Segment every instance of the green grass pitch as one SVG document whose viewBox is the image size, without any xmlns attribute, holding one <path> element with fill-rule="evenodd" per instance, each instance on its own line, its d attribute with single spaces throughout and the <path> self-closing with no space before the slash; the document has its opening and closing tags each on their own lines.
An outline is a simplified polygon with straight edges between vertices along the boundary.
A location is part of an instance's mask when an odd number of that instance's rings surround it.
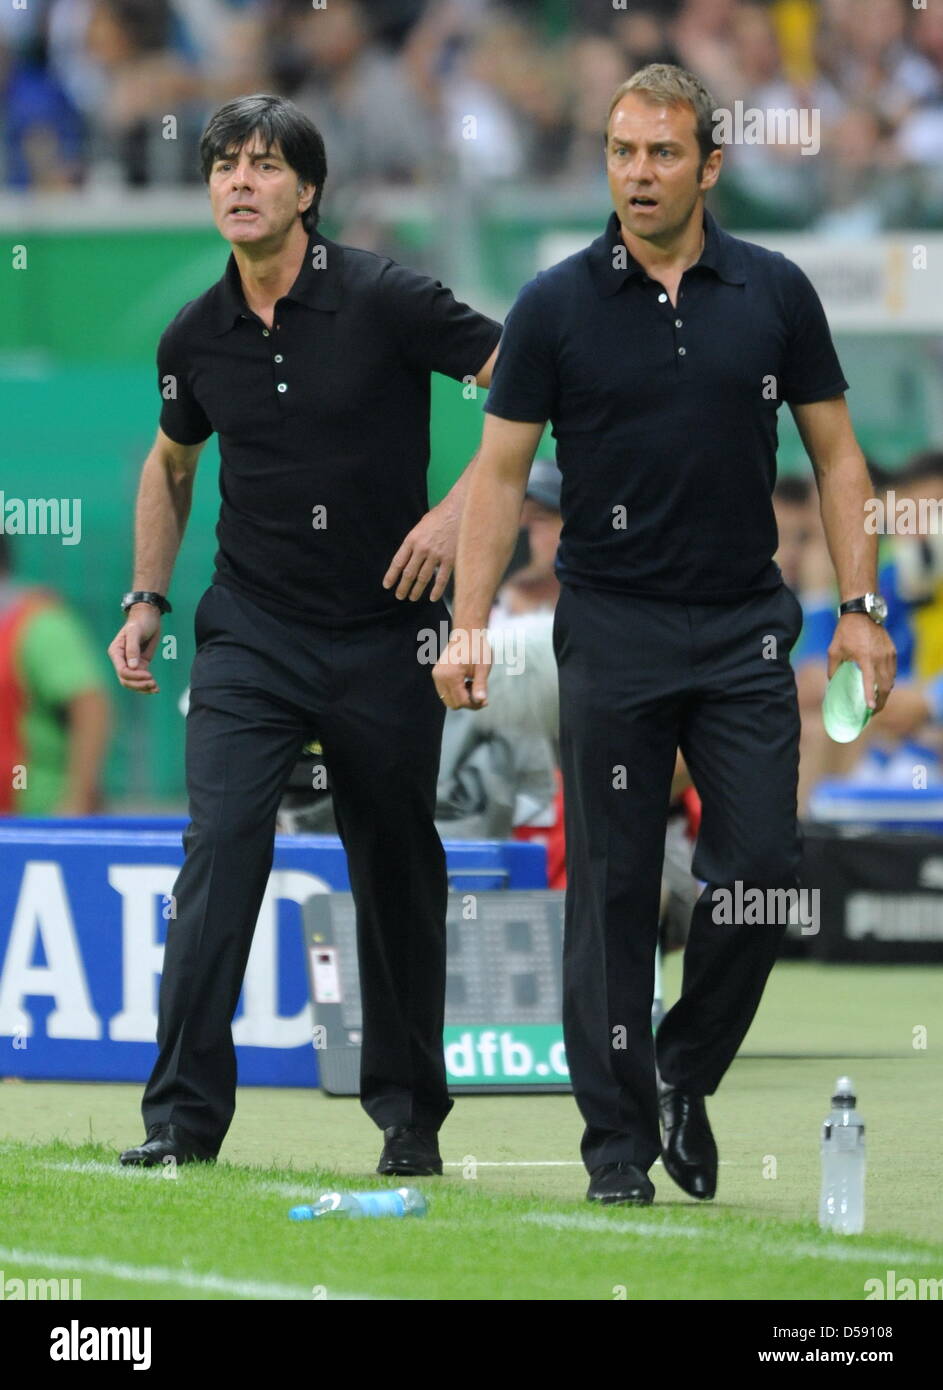
<svg viewBox="0 0 943 1390">
<path fill-rule="evenodd" d="M 83 1299 L 281 1299 L 392 1298 L 451 1300 L 864 1300 L 866 1279 L 943 1279 L 943 1206 L 938 1185 L 943 1122 L 939 1000 L 943 969 L 835 967 L 783 962 L 776 967 L 755 1025 L 709 1109 L 722 1160 L 717 1198 L 705 1206 L 684 1195 L 657 1163 L 650 1172 L 657 1191 L 653 1207 L 592 1209 L 584 1201 L 586 1176 L 578 1160 L 580 1119 L 570 1096 L 460 1097 L 442 1132 L 445 1177 L 417 1181 L 430 1198 L 429 1215 L 413 1220 L 289 1222 L 288 1207 L 329 1188 L 396 1185 L 373 1174 L 381 1138 L 354 1100 L 331 1099 L 311 1091 L 242 1089 L 233 1127 L 216 1166 L 187 1165 L 176 1173 L 119 1169 L 116 1153 L 141 1139 L 140 1086 L 8 1082 L 0 1087 L 0 1270 L 4 1279 L 81 1278 Z M 868 1127 L 867 1222 L 861 1237 L 831 1237 L 817 1228 L 818 1131 L 836 1075 L 851 1073 Z M 678 990 L 681 961 L 674 956 L 665 970 L 668 999 Z"/>
</svg>

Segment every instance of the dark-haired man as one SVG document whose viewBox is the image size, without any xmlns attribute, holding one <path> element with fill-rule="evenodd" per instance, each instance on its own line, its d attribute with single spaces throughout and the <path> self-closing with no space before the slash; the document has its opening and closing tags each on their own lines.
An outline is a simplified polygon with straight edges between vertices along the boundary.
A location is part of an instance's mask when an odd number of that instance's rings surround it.
<svg viewBox="0 0 943 1390">
<path fill-rule="evenodd" d="M 718 1158 L 703 1099 L 716 1090 L 752 1020 L 788 921 L 781 890 L 795 890 L 801 851 L 796 816 L 799 714 L 789 654 L 801 627 L 802 611 L 773 560 L 777 408 L 788 401 L 813 464 L 844 609 L 829 649 L 829 674 L 845 659 L 859 662 L 871 706 L 882 709 L 894 677 L 894 647 L 880 625 L 875 538 L 864 531 L 864 505 L 872 490 L 843 397 L 846 387 L 817 294 L 797 265 L 723 232 L 703 205 L 723 162 L 713 140 L 713 99 L 696 77 L 672 65 L 653 64 L 634 75 L 614 93 L 604 144 L 614 212 L 601 238 L 524 286 L 508 319 L 460 536 L 452 646 L 433 674 L 449 707 L 479 707 L 485 698 L 488 661 L 468 663 L 513 542 L 528 468 L 548 418 L 553 421 L 564 488 L 554 638 L 558 664 L 568 872 L 564 972 L 564 1031 L 573 1088 L 585 1121 L 582 1149 L 593 1202 L 648 1204 L 655 1191 L 646 1173 L 660 1152 L 671 1178 L 698 1200 L 714 1196 Z M 693 911 L 681 995 L 652 1037 L 650 1025 L 661 869 L 671 781 L 679 746 L 703 804 L 693 872 L 706 886 Z"/>
<path fill-rule="evenodd" d="M 272 860 L 277 804 L 304 742 L 318 737 L 330 762 L 335 811 L 356 903 L 363 1012 L 361 1103 L 386 1136 L 379 1172 L 402 1174 L 441 1172 L 436 1132 L 449 1109 L 443 1053 L 446 885 L 444 854 L 433 820 L 443 707 L 416 652 L 419 629 L 441 630 L 465 478 L 430 512 L 426 492 L 431 371 L 488 384 L 500 326 L 460 303 L 439 283 L 376 255 L 333 243 L 315 231 L 327 166 L 323 142 L 312 122 L 282 97 L 255 96 L 228 103 L 209 120 L 200 153 L 216 226 L 233 249 L 223 278 L 181 310 L 160 339 L 158 365 L 163 402 L 157 440 L 144 466 L 137 506 L 135 580 L 123 603 L 128 619 L 109 649 L 121 684 L 144 694 L 158 689 L 151 667 L 172 568 L 188 516 L 197 458 L 211 431 L 219 435 L 221 504 L 215 574 L 197 609 L 187 737 L 189 808 L 185 862 L 175 885 L 160 994 L 157 1060 L 142 1100 L 147 1141 L 121 1155 L 125 1165 L 214 1159 L 228 1128 L 235 1105 L 236 1068 L 230 1025 Z"/>
</svg>

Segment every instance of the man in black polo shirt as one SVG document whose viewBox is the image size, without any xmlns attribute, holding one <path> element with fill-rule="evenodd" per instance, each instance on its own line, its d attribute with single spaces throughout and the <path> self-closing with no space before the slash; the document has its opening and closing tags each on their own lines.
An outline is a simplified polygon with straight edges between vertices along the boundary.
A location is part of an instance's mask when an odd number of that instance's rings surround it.
<svg viewBox="0 0 943 1390">
<path fill-rule="evenodd" d="M 171 572 L 187 519 L 198 455 L 211 431 L 219 433 L 221 502 L 215 575 L 197 608 L 187 738 L 190 823 L 184 835 L 186 860 L 175 885 L 160 993 L 157 1060 L 142 1101 L 147 1141 L 121 1156 L 126 1165 L 215 1158 L 234 1113 L 236 1069 L 230 1026 L 272 860 L 277 806 L 303 743 L 318 737 L 330 762 L 334 805 L 356 903 L 363 1011 L 362 1104 L 386 1136 L 378 1172 L 441 1173 L 436 1132 L 449 1109 L 443 1052 L 446 881 L 444 852 L 433 822 L 443 708 L 419 659 L 422 638 L 449 618 L 442 596 L 452 565 L 465 476 L 438 507 L 428 510 L 430 373 L 487 384 L 500 326 L 457 301 L 441 284 L 379 256 L 331 242 L 315 231 L 326 168 L 323 140 L 301 111 L 279 97 L 255 96 L 228 103 L 210 120 L 200 145 L 215 224 L 233 249 L 223 278 L 180 311 L 159 340 L 158 367 L 163 404 L 156 443 L 144 465 L 137 507 L 134 590 L 122 601 L 129 618 L 109 650 L 122 684 L 143 694 L 158 690 L 151 670 Z"/>
<path fill-rule="evenodd" d="M 839 620 L 830 651 L 830 673 L 845 659 L 859 661 L 871 704 L 880 711 L 893 681 L 895 656 L 876 602 L 876 542 L 862 524 L 871 485 L 841 394 L 847 390 L 818 298 L 804 274 L 787 259 L 724 233 L 703 206 L 723 161 L 713 142 L 713 100 L 697 79 L 672 65 L 651 65 L 615 92 L 605 139 L 614 211 L 602 237 L 523 287 L 504 329 L 481 447 L 461 526 L 452 637 L 433 675 L 449 707 L 481 707 L 490 657 L 474 647 L 512 544 L 529 464 L 548 418 L 552 422 L 563 479 L 555 642 L 559 671 L 567 862 L 564 1024 L 571 1078 L 585 1124 L 582 1153 L 590 1175 L 590 1201 L 648 1203 L 655 1191 L 646 1173 L 660 1151 L 668 1173 L 695 1198 L 714 1195 L 718 1158 L 703 1099 L 715 1091 L 751 1022 L 786 926 L 783 895 L 762 890 L 796 888 L 801 849 L 796 816 L 799 716 L 789 653 L 800 632 L 802 612 L 772 558 L 778 544 L 771 498 L 776 472 L 776 409 L 788 401 L 812 460 L 842 600 L 857 601 Z M 681 996 L 652 1038 L 650 1018 L 661 870 L 671 778 L 679 746 L 702 800 L 702 821 L 692 871 L 707 884 L 693 912 Z M 746 892 L 758 887 L 764 910 L 745 911 Z"/>
</svg>

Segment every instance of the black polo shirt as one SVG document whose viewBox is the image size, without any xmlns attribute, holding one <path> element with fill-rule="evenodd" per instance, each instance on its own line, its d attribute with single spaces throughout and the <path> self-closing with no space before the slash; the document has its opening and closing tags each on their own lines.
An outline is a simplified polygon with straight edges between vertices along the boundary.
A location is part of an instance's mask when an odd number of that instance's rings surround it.
<svg viewBox="0 0 943 1390">
<path fill-rule="evenodd" d="M 218 545 L 213 580 L 237 589 L 273 614 L 328 623 L 353 624 L 412 608 L 381 581 L 404 537 L 428 509 L 430 373 L 439 372 L 459 380 L 476 375 L 498 344 L 500 325 L 459 302 L 440 283 L 373 253 L 337 244 L 314 232 L 295 285 L 276 303 L 272 331 L 246 305 L 233 254 L 221 279 L 178 313 L 161 337 L 157 354 L 162 430 L 177 443 L 193 444 L 217 431 L 220 449 Z"/>
<path fill-rule="evenodd" d="M 730 236 L 705 209 L 705 245 L 700 259 L 681 278 L 677 306 L 625 249 L 615 212 L 602 235 L 588 247 L 540 274 L 522 289 L 508 317 L 485 410 L 508 420 L 552 422 L 562 480 L 561 510 L 564 522 L 556 568 L 561 581 L 701 603 L 731 600 L 778 586 L 777 531 L 771 498 L 776 476 L 777 412 L 781 403 L 803 404 L 837 396 L 847 389 L 819 299 L 805 274 L 783 255 Z"/>
</svg>

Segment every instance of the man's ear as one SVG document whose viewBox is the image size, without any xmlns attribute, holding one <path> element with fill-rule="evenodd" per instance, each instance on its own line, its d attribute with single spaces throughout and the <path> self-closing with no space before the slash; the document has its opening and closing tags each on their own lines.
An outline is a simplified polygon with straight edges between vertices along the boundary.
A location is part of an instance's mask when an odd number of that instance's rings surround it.
<svg viewBox="0 0 943 1390">
<path fill-rule="evenodd" d="M 715 185 L 719 177 L 723 160 L 723 149 L 715 148 L 707 158 L 703 167 L 700 182 L 701 189 L 705 191 Z"/>
</svg>

